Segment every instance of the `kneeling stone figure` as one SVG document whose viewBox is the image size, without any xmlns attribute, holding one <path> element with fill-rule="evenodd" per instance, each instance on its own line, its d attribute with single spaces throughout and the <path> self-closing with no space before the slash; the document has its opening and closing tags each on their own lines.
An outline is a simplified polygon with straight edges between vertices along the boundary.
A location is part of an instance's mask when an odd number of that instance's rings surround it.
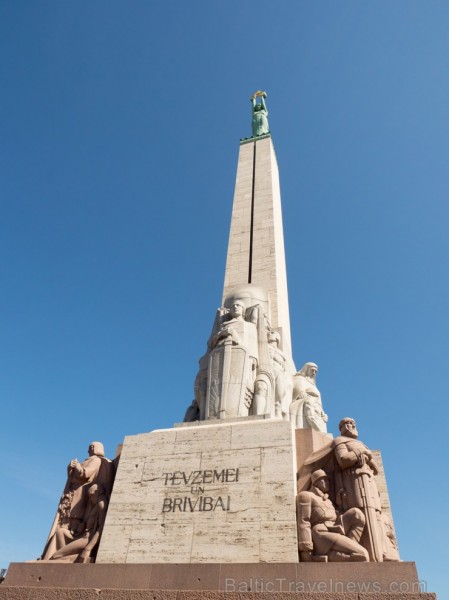
<svg viewBox="0 0 449 600">
<path fill-rule="evenodd" d="M 300 492 L 297 497 L 297 514 L 299 549 L 301 561 L 343 562 L 344 561 L 369 561 L 368 551 L 359 544 L 365 525 L 365 516 L 359 508 L 352 508 L 339 515 L 328 496 L 329 482 L 326 472 L 320 469 L 313 472 L 311 477 L 312 485 L 309 491 Z"/>
</svg>

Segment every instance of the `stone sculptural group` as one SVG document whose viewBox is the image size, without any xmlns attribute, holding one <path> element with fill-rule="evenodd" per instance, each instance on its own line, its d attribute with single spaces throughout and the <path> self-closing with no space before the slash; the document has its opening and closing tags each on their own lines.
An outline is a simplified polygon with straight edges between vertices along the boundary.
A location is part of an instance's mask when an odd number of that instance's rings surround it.
<svg viewBox="0 0 449 600">
<path fill-rule="evenodd" d="M 313 560 L 322 561 L 369 561 L 368 551 L 359 544 L 365 525 L 365 518 L 360 509 L 354 507 L 341 514 L 337 513 L 336 509 L 329 497 L 329 478 L 324 470 L 318 469 L 312 473 L 310 490 L 301 492 L 297 498 L 298 547 L 301 561 L 309 562 Z"/>
<path fill-rule="evenodd" d="M 372 452 L 358 438 L 358 433 L 354 419 L 348 417 L 341 420 L 339 425 L 340 435 L 307 458 L 299 473 L 297 504 L 298 537 L 300 557 L 301 561 L 367 561 L 380 562 L 399 559 L 394 533 L 387 517 L 383 513 L 375 477 L 378 473 L 378 467 L 373 458 Z"/>
<path fill-rule="evenodd" d="M 218 309 L 205 354 L 199 361 L 200 367 L 194 384 L 195 398 L 186 413 L 185 421 L 220 420 L 258 416 L 290 421 L 294 429 L 313 429 L 321 434 L 324 445 L 306 458 L 298 474 L 298 492 L 296 504 L 299 560 L 304 561 L 372 561 L 399 560 L 392 524 L 382 510 L 376 479 L 378 469 L 371 451 L 359 440 L 355 421 L 347 417 L 340 422 L 340 435 L 334 439 L 326 433 L 327 416 L 323 410 L 320 393 L 316 385 L 317 364 L 308 362 L 296 373 L 282 346 L 282 334 L 271 327 L 269 295 L 263 288 L 249 284 L 235 290 L 225 298 L 224 306 Z M 73 459 L 68 466 L 68 478 L 42 558 L 46 560 L 70 562 L 94 562 L 105 519 L 115 474 L 115 463 L 105 457 L 102 444 L 94 441 L 89 447 L 89 457 L 82 462 Z"/>
<path fill-rule="evenodd" d="M 282 339 L 280 333 L 271 327 L 269 296 L 262 288 L 249 284 L 232 292 L 224 301 L 224 306 L 218 309 L 205 354 L 199 361 L 200 367 L 195 383 L 195 398 L 187 410 L 184 421 L 189 421 L 243 417 L 254 415 L 290 420 L 295 429 L 312 429 L 326 435 L 328 418 L 323 409 L 320 393 L 316 384 L 318 365 L 308 361 L 296 374 L 281 347 Z M 299 474 L 297 505 L 299 556 L 302 561 L 382 561 L 399 559 L 393 529 L 382 509 L 375 477 L 379 472 L 371 451 L 360 441 L 354 420 L 348 417 L 340 422 L 340 436 L 332 440 L 330 435 L 322 448 L 311 454 L 306 460 Z"/>
<path fill-rule="evenodd" d="M 73 459 L 68 466 L 68 478 L 60 500 L 55 519 L 42 556 L 42 560 L 56 560 L 66 562 L 79 562 L 84 563 L 94 561 L 96 551 L 104 524 L 115 473 L 115 466 L 114 462 L 105 457 L 103 445 L 99 442 L 91 442 L 88 451 L 89 456 L 81 464 L 77 459 Z"/>
<path fill-rule="evenodd" d="M 296 499 L 298 551 L 300 561 L 337 562 L 380 562 L 399 559 L 394 530 L 387 514 L 383 514 L 375 477 L 379 471 L 371 451 L 359 440 L 355 421 L 351 418 L 343 418 L 339 425 L 341 435 L 328 441 L 321 449 L 309 455 L 298 473 L 298 494 Z M 104 457 L 103 445 L 94 441 L 89 447 L 89 457 L 81 463 L 74 459 L 68 464 L 68 479 L 59 504 L 55 520 L 41 559 L 64 562 L 94 562 L 106 516 L 115 473 L 115 463 Z M 239 319 L 240 309 L 230 311 L 230 321 Z M 234 335 L 231 331 L 224 339 Z"/>
<path fill-rule="evenodd" d="M 268 294 L 261 288 L 250 284 L 234 291 L 217 312 L 205 355 L 199 360 L 200 368 L 194 384 L 195 398 L 187 410 L 184 420 L 190 421 L 264 415 L 290 420 L 298 428 L 312 428 L 326 434 L 327 415 L 323 411 L 320 393 L 316 385 L 318 366 L 314 363 L 307 363 L 296 374 L 281 347 L 281 334 L 271 327 L 270 320 Z"/>
</svg>

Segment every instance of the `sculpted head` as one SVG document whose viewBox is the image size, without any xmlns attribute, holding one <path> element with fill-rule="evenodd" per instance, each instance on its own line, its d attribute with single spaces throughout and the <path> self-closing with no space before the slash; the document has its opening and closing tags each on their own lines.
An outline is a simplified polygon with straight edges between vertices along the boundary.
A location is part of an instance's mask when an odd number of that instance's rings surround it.
<svg viewBox="0 0 449 600">
<path fill-rule="evenodd" d="M 267 335 L 268 343 L 271 344 L 275 345 L 279 347 L 280 343 L 280 335 L 277 331 L 273 330 L 269 330 Z"/>
<path fill-rule="evenodd" d="M 234 303 L 243 304 L 245 309 L 244 318 L 246 321 L 250 316 L 248 313 L 254 312 L 250 309 L 259 305 L 258 314 L 267 314 L 269 320 L 270 311 L 268 291 L 262 287 L 255 284 L 242 284 L 232 289 L 229 294 L 227 294 L 223 301 L 223 306 L 230 311 Z"/>
<path fill-rule="evenodd" d="M 230 312 L 231 318 L 242 318 L 243 320 L 246 310 L 245 304 L 240 300 L 235 300 L 237 301 L 234 301 L 230 308 Z"/>
<path fill-rule="evenodd" d="M 103 457 L 105 456 L 104 451 L 104 447 L 102 443 L 97 441 L 93 441 L 90 445 L 88 450 L 89 456 L 98 456 Z"/>
<path fill-rule="evenodd" d="M 349 417 L 346 417 L 341 420 L 339 424 L 339 428 L 341 435 L 348 437 L 354 438 L 354 439 L 358 437 L 358 432 L 356 427 L 356 423 L 354 419 Z"/>
<path fill-rule="evenodd" d="M 318 371 L 318 367 L 315 363 L 311 362 L 307 362 L 296 375 L 306 377 L 310 379 L 314 382 L 316 381 L 316 376 Z"/>
<path fill-rule="evenodd" d="M 329 480 L 327 475 L 325 471 L 320 469 L 313 472 L 311 476 L 312 485 L 316 488 L 325 493 L 329 491 Z"/>
</svg>

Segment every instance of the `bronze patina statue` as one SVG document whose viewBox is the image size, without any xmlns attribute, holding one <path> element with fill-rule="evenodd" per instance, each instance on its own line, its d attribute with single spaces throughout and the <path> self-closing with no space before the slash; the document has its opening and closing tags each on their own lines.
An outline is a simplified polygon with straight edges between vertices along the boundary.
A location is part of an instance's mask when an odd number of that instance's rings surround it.
<svg viewBox="0 0 449 600">
<path fill-rule="evenodd" d="M 250 98 L 252 105 L 252 134 L 254 138 L 269 133 L 268 116 L 268 112 L 265 101 L 267 94 L 266 92 L 259 90 L 254 93 Z M 261 103 L 257 102 L 257 97 L 261 97 Z"/>
</svg>

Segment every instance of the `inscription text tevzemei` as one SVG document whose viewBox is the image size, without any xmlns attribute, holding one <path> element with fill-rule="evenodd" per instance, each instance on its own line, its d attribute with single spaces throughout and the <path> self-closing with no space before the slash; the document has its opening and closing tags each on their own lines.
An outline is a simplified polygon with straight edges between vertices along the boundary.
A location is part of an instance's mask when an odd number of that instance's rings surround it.
<svg viewBox="0 0 449 600">
<path fill-rule="evenodd" d="M 234 469 L 210 470 L 202 470 L 187 472 L 182 471 L 168 472 L 162 474 L 165 486 L 190 486 L 190 494 L 197 497 L 181 496 L 170 498 L 166 497 L 163 502 L 162 513 L 173 512 L 207 512 L 214 511 L 218 508 L 224 511 L 230 510 L 230 496 L 224 497 L 220 496 L 216 497 L 208 496 L 203 495 L 205 491 L 203 484 L 226 483 L 231 483 L 238 482 L 239 478 L 239 468 Z"/>
</svg>

